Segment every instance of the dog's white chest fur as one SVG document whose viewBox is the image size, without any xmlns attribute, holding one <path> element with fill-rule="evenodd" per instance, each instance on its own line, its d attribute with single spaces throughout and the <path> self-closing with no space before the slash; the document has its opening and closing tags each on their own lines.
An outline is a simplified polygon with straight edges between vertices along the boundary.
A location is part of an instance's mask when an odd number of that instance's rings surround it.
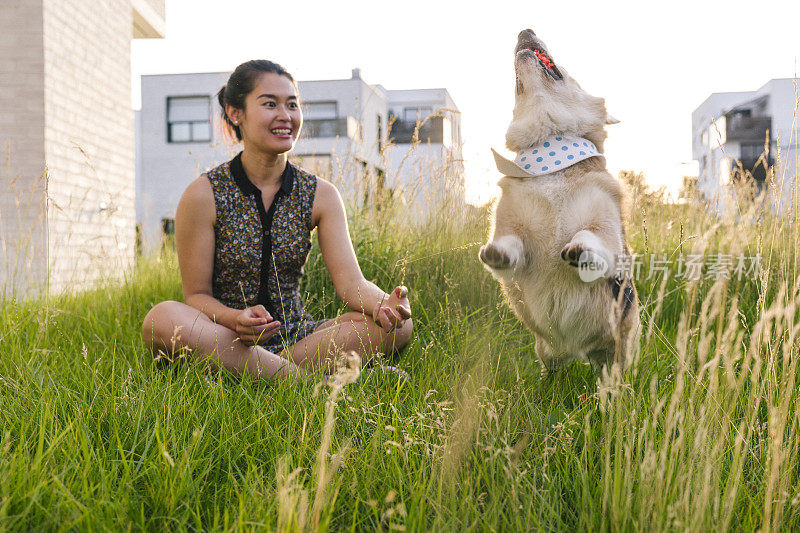
<svg viewBox="0 0 800 533">
<path fill-rule="evenodd" d="M 504 206 L 511 209 L 497 212 L 496 216 L 513 218 L 524 247 L 525 263 L 511 270 L 501 272 L 490 269 L 496 278 L 500 280 L 513 308 L 536 333 L 547 340 L 552 350 L 552 357 L 562 360 L 576 358 L 585 359 L 589 352 L 607 345 L 609 301 L 604 297 L 607 290 L 604 279 L 591 283 L 583 282 L 573 268 L 562 260 L 561 251 L 582 225 L 581 209 L 592 200 L 596 201 L 604 192 L 592 187 L 572 186 L 565 181 L 564 172 L 559 172 L 543 178 L 525 179 L 503 178 L 500 184 L 503 190 Z"/>
</svg>

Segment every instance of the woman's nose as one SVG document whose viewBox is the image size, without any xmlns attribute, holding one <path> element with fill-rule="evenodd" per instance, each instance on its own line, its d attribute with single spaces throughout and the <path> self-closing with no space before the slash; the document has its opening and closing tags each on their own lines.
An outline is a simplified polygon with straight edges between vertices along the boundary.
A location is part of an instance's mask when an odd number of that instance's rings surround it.
<svg viewBox="0 0 800 533">
<path fill-rule="evenodd" d="M 278 117 L 285 120 L 290 121 L 291 121 L 291 114 L 286 106 L 279 106 L 279 112 Z"/>
</svg>

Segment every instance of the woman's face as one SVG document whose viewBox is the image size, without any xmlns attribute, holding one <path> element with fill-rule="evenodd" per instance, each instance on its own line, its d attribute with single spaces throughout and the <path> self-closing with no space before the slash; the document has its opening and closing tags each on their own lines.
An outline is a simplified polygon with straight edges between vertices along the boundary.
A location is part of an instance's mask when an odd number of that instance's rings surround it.
<svg viewBox="0 0 800 533">
<path fill-rule="evenodd" d="M 246 97 L 244 110 L 230 108 L 229 117 L 237 121 L 246 147 L 260 151 L 278 155 L 291 150 L 301 130 L 303 119 L 294 83 L 285 76 L 272 73 L 264 73 L 257 79 L 252 91 Z"/>
</svg>

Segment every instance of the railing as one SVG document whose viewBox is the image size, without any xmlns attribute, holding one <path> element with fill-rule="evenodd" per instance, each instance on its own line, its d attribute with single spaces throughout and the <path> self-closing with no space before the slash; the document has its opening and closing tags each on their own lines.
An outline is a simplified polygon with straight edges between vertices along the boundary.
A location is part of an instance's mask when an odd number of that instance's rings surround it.
<svg viewBox="0 0 800 533">
<path fill-rule="evenodd" d="M 418 140 L 421 142 L 442 143 L 444 138 L 444 121 L 442 116 L 433 116 L 424 121 L 419 127 L 418 134 Z M 417 125 L 417 121 L 411 122 L 396 120 L 391 123 L 391 127 L 388 136 L 395 144 L 407 144 L 412 143 Z"/>
<path fill-rule="evenodd" d="M 726 124 L 726 142 L 749 142 L 764 143 L 766 137 L 771 129 L 771 117 L 750 117 L 733 114 L 727 117 Z"/>
</svg>

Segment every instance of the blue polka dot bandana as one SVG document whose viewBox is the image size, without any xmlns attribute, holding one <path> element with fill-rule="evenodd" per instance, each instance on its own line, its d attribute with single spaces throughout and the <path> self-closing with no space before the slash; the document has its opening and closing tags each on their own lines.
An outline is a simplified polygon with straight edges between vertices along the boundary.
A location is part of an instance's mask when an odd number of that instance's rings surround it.
<svg viewBox="0 0 800 533">
<path fill-rule="evenodd" d="M 502 165 L 497 161 L 499 170 L 507 175 L 512 175 L 518 177 L 545 175 L 562 170 L 580 161 L 596 156 L 602 156 L 593 143 L 581 137 L 559 136 L 554 135 L 549 137 L 542 143 L 523 150 L 519 152 L 513 162 L 524 174 L 507 172 L 510 162 L 495 152 L 495 158 L 501 157 L 506 164 Z"/>
</svg>

